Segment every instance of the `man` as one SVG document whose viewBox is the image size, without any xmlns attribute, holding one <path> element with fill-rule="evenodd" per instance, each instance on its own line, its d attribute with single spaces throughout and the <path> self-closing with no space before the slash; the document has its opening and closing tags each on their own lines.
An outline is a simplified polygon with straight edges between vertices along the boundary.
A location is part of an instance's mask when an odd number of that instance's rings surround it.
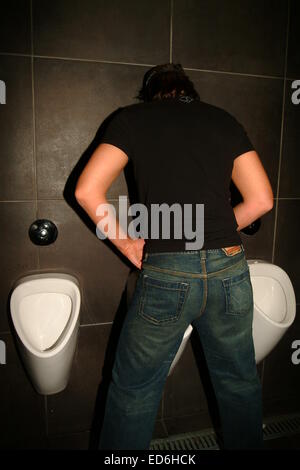
<svg viewBox="0 0 300 470">
<path fill-rule="evenodd" d="M 79 178 L 75 194 L 78 201 L 101 230 L 116 223 L 117 236 L 108 236 L 118 248 L 140 270 L 137 282 L 120 335 L 107 400 L 99 447 L 101 449 L 148 449 L 163 388 L 171 364 L 188 325 L 192 323 L 201 341 L 219 408 L 225 449 L 262 448 L 262 409 L 261 386 L 256 367 L 252 333 L 253 305 L 253 294 L 249 271 L 239 231 L 273 208 L 273 195 L 270 183 L 260 160 L 241 124 L 226 111 L 203 102 L 180 64 L 157 65 L 147 72 L 137 98 L 143 102 L 126 106 L 116 113 L 105 130 L 99 145 Z M 142 229 L 147 236 L 140 238 L 129 237 L 110 212 L 107 219 L 97 216 L 100 206 L 107 203 L 105 193 L 129 161 L 132 162 L 139 199 L 149 217 Z M 188 217 L 179 220 L 175 212 L 166 238 L 162 224 L 150 217 L 159 204 L 184 210 L 188 205 L 191 210 Z M 232 179 L 244 200 L 232 209 L 230 203 L 229 184 Z M 205 241 L 191 246 L 191 223 L 196 230 L 199 220 Z M 204 205 L 204 221 L 198 208 Z"/>
</svg>

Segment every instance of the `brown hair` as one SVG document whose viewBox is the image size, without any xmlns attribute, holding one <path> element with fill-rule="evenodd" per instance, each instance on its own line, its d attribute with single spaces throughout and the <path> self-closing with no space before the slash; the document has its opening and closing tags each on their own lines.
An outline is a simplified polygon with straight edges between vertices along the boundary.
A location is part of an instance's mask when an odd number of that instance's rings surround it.
<svg viewBox="0 0 300 470">
<path fill-rule="evenodd" d="M 185 95 L 196 99 L 200 100 L 200 96 L 196 90 L 193 83 L 185 73 L 180 63 L 176 64 L 170 63 L 158 65 L 146 71 L 143 80 L 143 84 L 135 98 L 142 101 L 152 101 L 156 99 L 163 99 L 172 96 L 172 92 L 174 89 L 174 97 Z"/>
</svg>

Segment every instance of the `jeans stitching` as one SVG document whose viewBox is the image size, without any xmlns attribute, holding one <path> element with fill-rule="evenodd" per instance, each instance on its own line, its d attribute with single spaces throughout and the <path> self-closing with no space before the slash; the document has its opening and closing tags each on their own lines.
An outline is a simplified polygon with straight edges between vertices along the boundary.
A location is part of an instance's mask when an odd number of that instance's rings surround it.
<svg viewBox="0 0 300 470">
<path fill-rule="evenodd" d="M 204 312 L 204 311 L 206 307 L 207 299 L 208 295 L 208 281 L 206 277 L 204 280 L 204 293 L 203 300 L 199 315 L 197 318 L 201 317 Z M 201 261 L 202 267 L 203 269 L 206 274 L 206 267 L 205 260 L 203 260 Z"/>
<path fill-rule="evenodd" d="M 148 315 L 144 312 L 144 306 L 146 297 L 147 289 L 147 285 L 145 281 L 145 277 L 148 278 L 146 274 L 143 279 L 143 289 L 140 300 L 138 312 L 140 316 L 147 320 L 151 323 L 157 325 L 164 323 L 169 323 L 177 321 L 179 317 L 182 312 L 189 290 L 190 286 L 187 284 L 181 288 L 177 289 L 167 288 L 162 287 L 163 289 L 168 290 L 179 291 L 179 297 L 177 302 L 176 313 L 171 317 L 167 319 L 161 320 L 156 320 L 155 318 Z M 161 287 L 156 285 L 155 285 L 155 287 Z"/>
<path fill-rule="evenodd" d="M 248 271 L 245 271 L 239 275 L 244 277 L 235 282 L 231 282 L 231 279 L 220 280 L 222 281 L 222 282 L 225 294 L 226 308 L 226 312 L 225 310 L 226 315 L 230 315 L 239 317 L 240 316 L 245 316 L 249 313 L 251 313 L 250 309 L 246 309 L 240 310 L 238 312 L 233 310 L 233 308 L 230 308 L 231 304 L 231 299 L 232 297 L 230 292 L 230 288 L 231 286 L 235 286 L 248 279 L 248 284 L 250 281 L 247 275 Z"/>
<path fill-rule="evenodd" d="M 204 279 L 213 277 L 229 269 L 235 268 L 245 260 L 244 256 L 243 258 L 236 263 L 229 266 L 220 270 L 216 271 L 212 273 L 199 274 L 197 273 L 191 273 L 180 271 L 174 271 L 164 268 L 159 268 L 159 267 L 148 264 L 146 266 L 142 266 L 142 270 L 146 270 L 147 269 L 155 271 L 173 275 L 175 276 L 191 278 L 197 278 Z"/>
<path fill-rule="evenodd" d="M 149 286 L 150 285 L 163 289 L 168 290 L 175 290 L 182 291 L 186 289 L 187 284 L 185 283 L 181 283 L 177 281 L 172 281 L 156 279 L 152 279 L 147 275 L 145 273 L 144 278 L 145 279 L 147 279 L 146 284 L 147 282 Z M 152 282 L 153 280 L 156 281 L 168 283 L 172 284 L 182 284 L 182 286 L 180 287 L 166 287 L 162 286 L 155 282 Z"/>
</svg>

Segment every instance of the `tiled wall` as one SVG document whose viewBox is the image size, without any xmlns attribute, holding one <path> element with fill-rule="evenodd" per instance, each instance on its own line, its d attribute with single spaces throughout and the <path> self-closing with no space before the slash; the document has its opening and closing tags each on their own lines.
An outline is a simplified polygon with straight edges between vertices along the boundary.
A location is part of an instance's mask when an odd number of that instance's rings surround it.
<svg viewBox="0 0 300 470">
<path fill-rule="evenodd" d="M 102 376 L 109 372 L 124 310 L 126 282 L 131 266 L 109 243 L 100 241 L 89 224 L 85 224 L 66 196 L 65 186 L 71 172 L 81 157 L 91 153 L 91 144 L 99 127 L 107 115 L 117 108 L 133 102 L 143 76 L 149 66 L 170 61 L 181 62 L 204 101 L 223 107 L 233 114 L 243 123 L 265 166 L 273 187 L 275 202 L 273 210 L 263 217 L 260 231 L 253 236 L 242 235 L 247 257 L 264 259 L 279 265 L 288 272 L 295 287 L 299 312 L 300 296 L 299 218 L 300 210 L 299 118 L 300 107 L 291 103 L 291 82 L 300 78 L 299 32 L 300 10 L 298 0 L 229 0 L 225 2 L 198 0 L 8 0 L 1 3 L 0 28 L 0 77 L 7 85 L 7 105 L 0 105 L 0 194 L 1 232 L 0 337 L 7 345 L 7 365 L 0 365 L 0 442 L 2 447 L 85 448 L 92 444 L 100 419 L 105 388 L 100 387 L 100 398 L 96 399 Z M 13 340 L 8 307 L 8 296 L 15 279 L 22 275 L 42 270 L 63 271 L 75 274 L 81 282 L 83 297 L 79 340 L 69 385 L 64 392 L 46 398 L 35 393 L 22 368 Z M 155 437 L 209 427 L 215 406 L 207 382 L 199 345 L 192 338 L 180 362 L 166 383 L 157 420 Z M 297 317 L 292 327 L 273 352 L 258 367 L 263 382 L 265 415 L 299 410 L 300 368 L 291 363 L 291 342 L 300 338 L 300 321 Z M 60 232 L 54 245 L 39 248 L 31 243 L 27 234 L 29 226 L 37 218 L 49 218 L 55 222 Z M 117 202 L 118 196 L 128 194 L 123 173 L 110 189 L 108 200 Z"/>
</svg>

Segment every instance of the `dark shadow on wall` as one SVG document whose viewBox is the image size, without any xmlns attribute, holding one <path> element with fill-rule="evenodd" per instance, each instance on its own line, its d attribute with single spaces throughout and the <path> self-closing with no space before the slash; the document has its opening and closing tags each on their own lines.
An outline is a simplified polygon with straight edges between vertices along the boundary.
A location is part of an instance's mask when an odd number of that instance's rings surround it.
<svg viewBox="0 0 300 470">
<path fill-rule="evenodd" d="M 106 244 L 131 270 L 128 277 L 126 286 L 122 294 L 119 306 L 115 315 L 109 338 L 102 371 L 102 377 L 98 377 L 101 382 L 98 389 L 94 412 L 94 416 L 90 432 L 90 438 L 89 449 L 98 449 L 99 437 L 103 419 L 108 388 L 110 381 L 112 368 L 114 361 L 118 341 L 129 302 L 134 290 L 137 277 L 139 270 L 133 266 L 131 262 L 121 253 L 109 239 L 105 239 L 101 241 Z M 75 197 L 75 190 L 77 182 L 84 168 L 92 155 L 100 143 L 100 139 L 106 127 L 110 121 L 122 108 L 119 108 L 108 116 L 99 127 L 93 140 L 74 167 L 67 180 L 63 193 L 64 198 L 68 204 L 76 213 L 93 234 L 96 237 L 96 226 L 94 223 L 78 203 Z M 128 190 L 129 201 L 130 205 L 137 202 L 137 193 L 132 162 L 130 160 L 124 169 L 124 174 Z"/>
<path fill-rule="evenodd" d="M 220 419 L 217 402 L 211 380 L 203 349 L 201 343 L 200 339 L 194 330 L 191 335 L 191 344 L 194 355 L 206 398 L 210 417 L 216 434 L 218 446 L 222 447 L 222 439 Z"/>
<path fill-rule="evenodd" d="M 140 271 L 134 267 L 129 274 L 126 285 L 122 295 L 121 299 L 112 327 L 105 356 L 104 363 L 102 370 L 102 378 L 97 392 L 97 396 L 94 410 L 93 421 L 91 426 L 90 435 L 89 450 L 97 450 L 98 448 L 100 434 L 104 416 L 107 394 L 116 352 L 118 341 L 128 307 L 133 295 L 138 275 Z"/>
<path fill-rule="evenodd" d="M 108 116 L 99 127 L 93 140 L 78 161 L 72 170 L 67 180 L 63 193 L 64 198 L 68 204 L 76 213 L 93 234 L 96 236 L 96 226 L 90 218 L 78 203 L 75 197 L 75 190 L 77 182 L 85 166 L 96 149 L 99 145 L 102 134 L 110 121 L 117 113 L 123 109 L 122 106 Z M 124 169 L 125 180 L 127 184 L 129 200 L 130 205 L 137 202 L 137 191 L 134 178 L 133 166 L 130 160 Z M 125 256 L 124 257 L 109 239 L 104 239 L 103 242 L 111 248 L 113 252 L 121 258 L 128 266 L 132 267 L 132 265 Z"/>
</svg>

